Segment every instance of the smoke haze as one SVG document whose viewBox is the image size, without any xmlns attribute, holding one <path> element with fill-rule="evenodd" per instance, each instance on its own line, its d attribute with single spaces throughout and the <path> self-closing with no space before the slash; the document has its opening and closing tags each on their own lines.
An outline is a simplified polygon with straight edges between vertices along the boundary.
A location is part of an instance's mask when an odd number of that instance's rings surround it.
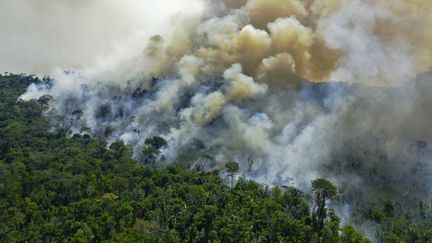
<svg viewBox="0 0 432 243">
<path fill-rule="evenodd" d="M 175 0 L 153 1 L 130 0 L 120 1 L 96 0 L 35 0 L 1 0 L 0 5 L 0 62 L 0 72 L 19 72 L 34 73 L 44 75 L 56 67 L 67 68 L 85 68 L 119 51 L 123 55 L 130 55 L 143 45 L 151 35 L 164 34 L 174 20 L 175 16 L 180 14 L 186 17 L 197 14 L 202 11 L 202 4 L 194 0 Z"/>
<path fill-rule="evenodd" d="M 69 29 L 64 17 L 50 15 L 47 19 L 56 21 L 44 24 L 44 18 L 35 22 L 47 30 L 61 28 L 56 36 L 21 40 L 17 45 L 30 41 L 41 52 L 29 52 L 42 58 L 41 62 L 48 67 L 60 66 L 69 70 L 56 69 L 50 73 L 52 83 L 30 86 L 21 99 L 37 99 L 47 94 L 51 98 L 46 115 L 55 128 L 66 128 L 72 133 L 89 133 L 96 136 L 107 136 L 109 141 L 122 140 L 133 147 L 135 158 L 141 159 L 144 140 L 151 136 L 163 136 L 169 143 L 163 152 L 170 163 L 183 153 L 198 151 L 212 155 L 217 163 L 211 168 L 221 168 L 227 160 L 239 161 L 242 176 L 273 185 L 290 184 L 307 188 L 313 178 L 324 176 L 331 178 L 333 182 L 358 191 L 361 184 L 365 188 L 383 183 L 396 183 L 403 192 L 410 190 L 414 196 L 425 197 L 430 191 L 430 158 L 432 151 L 428 144 L 432 139 L 429 122 L 432 114 L 432 88 L 430 70 L 432 63 L 432 2 L 424 0 L 335 0 L 313 1 L 287 0 L 234 0 L 197 2 L 193 10 L 183 3 L 164 13 L 152 11 L 159 5 L 150 1 L 123 1 L 117 4 L 105 1 L 55 3 L 44 0 L 54 13 L 64 8 L 79 14 L 79 20 L 92 25 L 85 30 Z M 24 0 L 10 5 L 22 12 L 42 8 Z M 85 44 L 88 51 L 73 46 L 68 40 L 69 35 Z M 113 52 L 111 44 L 118 37 L 132 37 L 132 43 L 119 41 Z M 93 63 L 88 60 L 105 54 L 102 61 Z M 113 15 L 107 23 L 98 13 Z M 139 39 L 153 32 L 159 33 L 148 39 Z M 156 22 L 139 22 L 144 18 L 154 18 Z M 60 49 L 64 56 L 51 51 L 52 47 Z M 97 38 L 94 31 L 108 31 Z M 23 67 L 28 67 L 33 62 L 26 59 Z M 23 30 L 16 30 L 15 38 L 21 36 Z M 109 40 L 102 43 L 92 38 Z M 137 28 L 145 33 L 136 35 Z M 9 47 L 2 44 L 3 53 Z M 2 68 L 14 68 L 2 63 Z"/>
</svg>

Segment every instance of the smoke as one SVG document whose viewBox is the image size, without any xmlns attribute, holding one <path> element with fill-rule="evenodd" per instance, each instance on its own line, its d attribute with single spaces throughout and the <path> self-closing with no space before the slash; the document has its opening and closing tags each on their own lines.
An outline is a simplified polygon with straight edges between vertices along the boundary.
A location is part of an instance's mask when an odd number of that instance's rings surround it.
<svg viewBox="0 0 432 243">
<path fill-rule="evenodd" d="M 169 143 L 163 152 L 170 163 L 181 155 L 197 151 L 213 156 L 217 164 L 212 168 L 221 168 L 227 160 L 239 161 L 242 176 L 275 185 L 287 184 L 308 188 L 311 180 L 320 176 L 331 178 L 336 184 L 352 190 L 347 197 L 385 190 L 376 185 L 394 184 L 396 194 L 411 190 L 413 196 L 424 197 L 431 192 L 429 185 L 431 178 L 429 161 L 432 151 L 428 144 L 432 139 L 429 127 L 432 99 L 429 94 L 432 90 L 430 70 L 432 62 L 432 30 L 428 27 L 432 22 L 432 2 L 416 0 L 336 0 L 314 1 L 286 0 L 227 0 L 201 2 L 202 10 L 175 16 L 169 28 L 144 23 L 144 26 L 158 27 L 161 33 L 152 37 L 142 45 L 123 46 L 103 60 L 82 68 L 56 69 L 50 73 L 51 82 L 39 85 L 31 85 L 21 98 L 27 100 L 49 95 L 50 99 L 46 115 L 54 128 L 67 128 L 71 133 L 89 133 L 95 136 L 106 136 L 109 142 L 121 140 L 133 147 L 135 159 L 141 159 L 145 139 L 156 135 L 164 137 Z M 88 5 L 81 3 L 72 8 L 81 14 L 95 12 L 96 7 L 109 7 L 115 16 L 123 16 L 126 6 L 135 6 L 122 1 L 121 5 L 102 1 L 95 1 Z M 64 49 L 76 60 L 83 60 L 71 49 Z M 85 55 L 105 50 L 104 45 Z M 94 30 L 102 28 L 95 19 Z M 49 1 L 44 1 L 51 6 L 59 6 Z M 29 3 L 19 2 L 29 8 Z"/>
</svg>

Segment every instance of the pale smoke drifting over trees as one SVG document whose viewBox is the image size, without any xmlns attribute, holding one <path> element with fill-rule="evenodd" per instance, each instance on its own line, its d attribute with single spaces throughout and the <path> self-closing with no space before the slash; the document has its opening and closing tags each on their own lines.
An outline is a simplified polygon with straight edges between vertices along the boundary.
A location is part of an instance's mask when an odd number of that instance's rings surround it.
<svg viewBox="0 0 432 243">
<path fill-rule="evenodd" d="M 336 0 L 314 1 L 285 0 L 204 1 L 202 11 L 186 15 L 178 14 L 169 28 L 161 29 L 162 34 L 152 36 L 143 49 L 119 48 L 128 51 L 112 54 L 104 62 L 69 71 L 58 69 L 50 74 L 53 80 L 50 84 L 29 87 L 22 99 L 36 99 L 46 95 L 51 96 L 46 114 L 54 127 L 70 129 L 71 133 L 88 133 L 108 136 L 109 141 L 121 140 L 133 146 L 136 158 L 140 159 L 145 139 L 152 136 L 163 136 L 169 143 L 163 152 L 169 162 L 188 151 L 200 151 L 216 158 L 213 168 L 222 168 L 226 161 L 235 160 L 240 162 L 240 175 L 270 184 L 292 184 L 305 188 L 317 176 L 327 176 L 339 185 L 356 187 L 379 180 L 398 183 L 400 190 L 409 191 L 420 196 L 430 192 L 430 165 L 426 163 L 432 154 L 424 143 L 432 140 L 432 132 L 429 123 L 432 113 L 432 86 L 428 73 L 432 63 L 432 2 L 416 0 Z M 378 180 L 373 173 L 382 173 Z M 370 176 L 366 183 L 363 176 Z"/>
</svg>

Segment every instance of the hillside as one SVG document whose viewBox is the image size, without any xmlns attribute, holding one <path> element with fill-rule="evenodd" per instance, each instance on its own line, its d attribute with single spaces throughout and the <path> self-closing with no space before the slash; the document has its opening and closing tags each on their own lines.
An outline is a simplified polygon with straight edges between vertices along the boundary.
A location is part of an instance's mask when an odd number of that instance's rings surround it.
<svg viewBox="0 0 432 243">
<path fill-rule="evenodd" d="M 41 82 L 36 78 L 20 75 L 0 76 L 0 177 L 0 242 L 98 242 L 102 241 L 143 242 L 295 242 L 368 242 L 367 238 L 350 226 L 342 226 L 339 218 L 332 209 L 325 209 L 319 213 L 311 207 L 319 202 L 294 187 L 270 188 L 252 181 L 241 180 L 231 189 L 227 183 L 218 176 L 219 171 L 188 170 L 174 165 L 157 169 L 143 165 L 131 159 L 131 149 L 118 142 L 108 148 L 102 139 L 76 135 L 67 139 L 63 130 L 49 132 L 49 123 L 42 117 L 43 103 L 17 101 L 18 97 L 31 82 Z M 318 221 L 319 215 L 325 218 L 321 226 Z"/>
</svg>

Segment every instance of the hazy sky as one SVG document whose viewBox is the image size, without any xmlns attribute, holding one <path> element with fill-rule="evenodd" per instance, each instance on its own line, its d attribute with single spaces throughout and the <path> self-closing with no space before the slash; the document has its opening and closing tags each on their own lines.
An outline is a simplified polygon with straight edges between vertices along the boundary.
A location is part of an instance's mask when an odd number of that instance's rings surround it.
<svg viewBox="0 0 432 243">
<path fill-rule="evenodd" d="M 146 38 L 168 28 L 175 15 L 200 11 L 200 5 L 197 0 L 165 0 L 161 1 L 145 0 L 125 0 L 119 1 L 105 0 L 0 0 L 0 72 L 29 73 L 46 74 L 54 67 L 75 68 L 88 65 L 105 56 L 124 45 L 133 44 L 145 45 Z"/>
</svg>

